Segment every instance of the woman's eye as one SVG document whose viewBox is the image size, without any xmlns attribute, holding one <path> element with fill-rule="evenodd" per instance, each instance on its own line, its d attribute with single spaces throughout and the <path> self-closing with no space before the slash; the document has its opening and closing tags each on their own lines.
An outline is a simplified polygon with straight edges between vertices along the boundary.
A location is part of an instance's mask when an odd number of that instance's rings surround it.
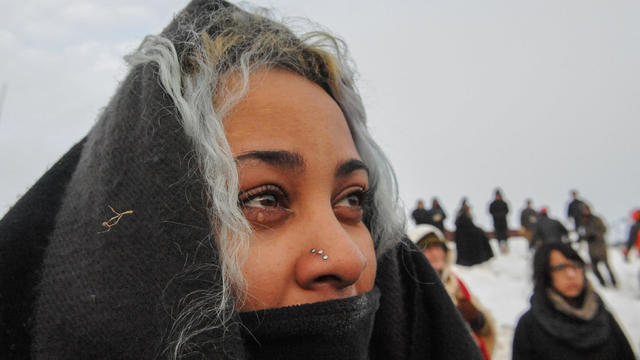
<svg viewBox="0 0 640 360">
<path fill-rule="evenodd" d="M 289 201 L 287 195 L 282 188 L 276 185 L 267 184 L 242 192 L 239 196 L 239 204 L 246 218 L 256 229 L 271 228 L 284 221 L 290 216 Z"/>
<path fill-rule="evenodd" d="M 259 194 L 245 201 L 243 204 L 245 207 L 268 208 L 276 208 L 279 204 L 277 199 L 275 195 L 269 194 Z"/>
<path fill-rule="evenodd" d="M 343 199 L 337 202 L 335 206 L 356 207 L 361 206 L 361 201 L 362 201 L 360 193 L 353 193 L 343 198 Z"/>
<path fill-rule="evenodd" d="M 333 208 L 337 218 L 348 223 L 356 223 L 361 222 L 364 213 L 363 208 L 367 195 L 367 190 L 361 187 L 355 187 L 343 192 L 347 194 L 334 203 Z"/>
</svg>

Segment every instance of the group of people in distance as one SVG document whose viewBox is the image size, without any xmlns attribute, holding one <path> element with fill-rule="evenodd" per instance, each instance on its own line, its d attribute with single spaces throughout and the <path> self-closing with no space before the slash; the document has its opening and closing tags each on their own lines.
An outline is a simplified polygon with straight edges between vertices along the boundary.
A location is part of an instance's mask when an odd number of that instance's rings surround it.
<svg viewBox="0 0 640 360">
<path fill-rule="evenodd" d="M 132 68 L 89 132 L 40 178 L 0 221 L 0 359 L 228 359 L 239 360 L 282 359 L 396 359 L 489 360 L 494 345 L 495 324 L 451 268 L 451 254 L 441 230 L 446 216 L 436 201 L 428 217 L 436 231 L 411 234 L 412 242 L 405 236 L 406 222 L 392 166 L 369 132 L 364 104 L 357 89 L 356 73 L 344 42 L 319 27 L 300 34 L 264 9 L 242 8 L 224 0 L 192 0 L 158 35 L 149 35 L 127 59 Z M 571 359 L 634 358 L 620 328 L 584 278 L 584 262 L 566 245 L 558 244 L 535 261 L 536 297 L 518 329 L 515 359 L 551 359 L 551 348 Z M 488 240 L 471 220 L 468 204 L 458 213 L 460 228 Z"/>
<path fill-rule="evenodd" d="M 616 287 L 617 281 L 608 259 L 607 246 L 605 236 L 607 229 L 604 221 L 592 212 L 591 207 L 584 201 L 578 198 L 578 191 L 572 190 L 571 195 L 572 199 L 567 208 L 567 215 L 572 224 L 578 241 L 582 241 L 587 244 L 591 267 L 601 285 Z M 489 235 L 482 229 L 474 224 L 467 198 L 463 198 L 459 209 L 456 214 L 454 238 L 457 246 L 457 255 L 456 264 L 470 266 L 486 261 L 494 256 L 493 252 L 489 244 Z M 519 233 L 529 241 L 530 248 L 534 249 L 546 244 L 561 242 L 570 243 L 570 233 L 562 222 L 549 216 L 548 207 L 541 207 L 538 212 L 533 208 L 531 199 L 526 199 L 524 208 L 520 214 L 521 227 Z M 507 219 L 509 207 L 500 190 L 496 188 L 494 200 L 489 204 L 489 212 L 493 221 L 493 236 L 498 242 L 500 250 L 504 253 L 508 252 L 509 229 Z M 412 213 L 412 217 L 416 225 L 427 224 L 435 226 L 447 235 L 442 222 L 446 215 L 438 200 L 434 198 L 432 208 L 427 210 L 419 199 L 418 206 Z M 637 232 L 632 229 L 626 249 L 640 244 Z M 602 264 L 609 278 L 607 280 L 600 270 Z"/>
<path fill-rule="evenodd" d="M 447 216 L 444 210 L 440 205 L 438 198 L 432 198 L 432 207 L 427 210 L 424 206 L 423 200 L 418 200 L 416 209 L 412 213 L 411 215 L 416 225 L 423 224 L 430 224 L 438 228 L 443 234 L 445 230 L 444 225 L 444 221 L 447 217 Z"/>
<path fill-rule="evenodd" d="M 605 237 L 607 227 L 601 218 L 592 213 L 591 208 L 586 202 L 578 198 L 578 192 L 574 190 L 570 192 L 572 199 L 567 209 L 567 215 L 573 224 L 578 241 L 583 241 L 587 243 L 591 267 L 599 282 L 604 286 L 610 285 L 616 288 L 617 282 L 608 259 L 607 243 Z M 543 245 L 561 242 L 566 243 L 570 242 L 568 229 L 559 221 L 548 216 L 548 208 L 542 207 L 538 213 L 531 206 L 531 200 L 527 199 L 526 205 L 521 214 L 522 235 L 526 237 L 532 249 Z M 607 282 L 600 271 L 600 264 L 603 264 L 608 274 L 609 278 Z"/>
<path fill-rule="evenodd" d="M 529 308 L 521 317 L 516 327 L 513 340 L 512 356 L 513 360 L 549 359 L 634 359 L 633 351 L 623 331 L 598 294 L 594 291 L 585 274 L 586 266 L 584 261 L 568 241 L 568 230 L 557 220 L 549 218 L 547 209 L 543 208 L 538 212 L 532 208 L 531 200 L 526 200 L 526 206 L 521 213 L 522 235 L 529 240 L 530 248 L 535 251 L 532 263 L 534 285 Z M 452 268 L 454 250 L 450 249 L 443 233 L 430 224 L 417 224 L 407 235 L 419 247 L 435 269 L 486 359 L 490 359 L 495 344 L 496 330 L 491 315 L 470 292 L 468 286 L 457 276 Z M 600 218 L 592 214 L 588 205 L 577 197 L 577 192 L 572 191 L 572 201 L 568 209 L 568 216 L 573 220 L 580 239 L 588 242 L 593 271 L 601 285 L 607 285 L 598 268 L 598 263 L 604 263 L 609 273 L 612 287 L 617 284 L 608 262 L 604 237 L 606 227 Z M 458 265 L 470 266 L 492 256 L 486 233 L 472 223 L 467 199 L 463 199 L 456 221 L 455 241 Z M 506 238 L 504 229 L 508 207 L 497 189 L 495 199 L 488 208 L 494 219 L 496 238 Z M 625 256 L 633 246 L 638 246 L 640 253 L 640 209 L 631 214 L 635 222 L 631 229 L 625 251 Z M 473 249 L 469 245 L 469 239 L 473 239 Z"/>
</svg>

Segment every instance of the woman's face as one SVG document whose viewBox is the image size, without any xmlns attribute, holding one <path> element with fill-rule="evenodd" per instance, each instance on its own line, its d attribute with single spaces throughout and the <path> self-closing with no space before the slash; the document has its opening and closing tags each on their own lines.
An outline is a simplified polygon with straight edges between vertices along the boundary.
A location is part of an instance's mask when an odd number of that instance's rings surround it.
<svg viewBox="0 0 640 360">
<path fill-rule="evenodd" d="M 423 253 L 430 263 L 431 265 L 438 274 L 441 274 L 445 266 L 447 254 L 440 246 L 431 246 L 423 249 Z"/>
<path fill-rule="evenodd" d="M 584 287 L 585 279 L 583 268 L 581 264 L 568 259 L 558 250 L 552 250 L 550 254 L 550 269 L 552 285 L 558 293 L 567 298 L 574 298 L 580 295 Z"/>
<path fill-rule="evenodd" d="M 239 180 L 239 199 L 246 217 L 253 229 L 248 258 L 242 270 L 247 283 L 247 301 L 239 309 L 246 311 L 322 301 L 353 296 L 372 290 L 376 272 L 376 261 L 372 237 L 362 221 L 363 212 L 362 205 L 369 189 L 367 168 L 362 162 L 356 149 L 342 111 L 329 95 L 318 85 L 296 74 L 282 70 L 266 70 L 251 74 L 250 90 L 242 101 L 229 114 L 225 120 L 225 133 L 237 164 Z"/>
</svg>

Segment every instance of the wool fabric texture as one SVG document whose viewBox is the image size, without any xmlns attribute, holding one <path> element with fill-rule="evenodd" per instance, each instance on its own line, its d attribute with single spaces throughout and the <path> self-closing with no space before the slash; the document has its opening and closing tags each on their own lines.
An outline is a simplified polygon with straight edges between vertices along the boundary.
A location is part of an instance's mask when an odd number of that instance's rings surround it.
<svg viewBox="0 0 640 360">
<path fill-rule="evenodd" d="M 375 314 L 379 306 L 379 290 L 375 288 L 370 292 L 350 298 L 250 312 L 240 313 L 241 318 L 247 332 L 245 338 L 248 350 L 253 359 L 354 359 L 369 359 L 369 347 Z"/>
<path fill-rule="evenodd" d="M 624 333 L 613 316 L 606 308 L 596 293 L 585 297 L 585 302 L 592 302 L 597 304 L 597 310 L 589 320 L 567 311 L 564 305 L 557 308 L 554 300 L 549 299 L 545 290 L 534 291 L 531 301 L 531 309 L 524 314 L 519 320 L 514 334 L 513 345 L 513 360 L 575 359 L 598 360 L 612 359 L 621 360 L 634 360 L 635 356 Z M 582 305 L 591 308 L 593 303 Z"/>
</svg>

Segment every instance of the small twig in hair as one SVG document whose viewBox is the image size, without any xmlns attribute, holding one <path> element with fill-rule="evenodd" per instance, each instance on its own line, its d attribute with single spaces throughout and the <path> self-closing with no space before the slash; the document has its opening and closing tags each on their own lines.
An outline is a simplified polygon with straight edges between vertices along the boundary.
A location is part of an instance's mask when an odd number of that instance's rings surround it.
<svg viewBox="0 0 640 360">
<path fill-rule="evenodd" d="M 113 226 L 117 225 L 124 215 L 131 214 L 133 214 L 133 210 L 128 210 L 121 213 L 120 213 L 112 208 L 112 207 L 108 205 L 108 206 L 115 215 L 106 221 L 104 221 L 101 225 L 107 229 L 98 233 L 105 233 L 110 231 Z"/>
</svg>

